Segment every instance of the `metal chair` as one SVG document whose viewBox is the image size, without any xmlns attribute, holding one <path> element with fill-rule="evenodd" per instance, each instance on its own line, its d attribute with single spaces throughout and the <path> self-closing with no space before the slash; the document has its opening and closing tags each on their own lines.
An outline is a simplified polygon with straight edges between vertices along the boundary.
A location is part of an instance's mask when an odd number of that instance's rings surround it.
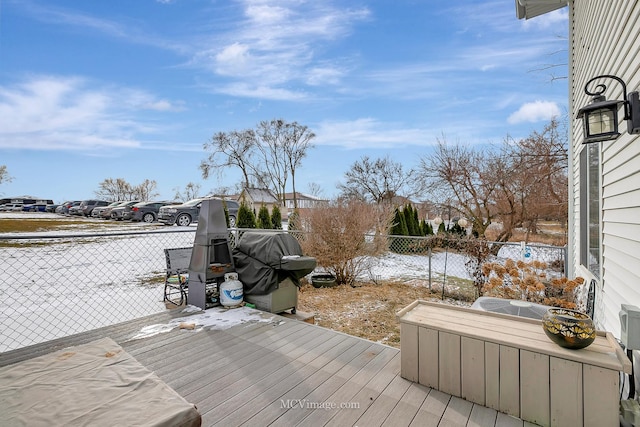
<svg viewBox="0 0 640 427">
<path fill-rule="evenodd" d="M 177 306 L 186 304 L 188 300 L 188 288 L 189 266 L 193 247 L 187 247 L 185 248 L 172 248 L 164 249 L 166 261 L 166 271 L 164 291 L 164 301 Z"/>
</svg>

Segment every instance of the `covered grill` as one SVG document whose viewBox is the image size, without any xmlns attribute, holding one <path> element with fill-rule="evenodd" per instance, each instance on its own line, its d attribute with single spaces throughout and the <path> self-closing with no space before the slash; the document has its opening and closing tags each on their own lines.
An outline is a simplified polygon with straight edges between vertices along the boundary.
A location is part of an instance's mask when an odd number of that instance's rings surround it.
<svg viewBox="0 0 640 427">
<path fill-rule="evenodd" d="M 237 245 L 233 250 L 233 260 L 239 279 L 243 284 L 244 299 L 249 302 L 255 304 L 258 309 L 277 313 L 290 309 L 294 312 L 297 304 L 297 293 L 300 279 L 313 271 L 316 265 L 316 260 L 312 257 L 304 256 L 299 243 L 293 236 L 285 232 L 246 232 L 240 239 Z"/>
</svg>

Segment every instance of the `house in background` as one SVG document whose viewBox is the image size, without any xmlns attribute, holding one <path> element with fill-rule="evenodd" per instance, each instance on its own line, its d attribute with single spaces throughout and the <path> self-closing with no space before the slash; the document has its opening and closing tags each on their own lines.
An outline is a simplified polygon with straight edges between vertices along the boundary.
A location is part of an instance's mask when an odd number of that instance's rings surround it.
<svg viewBox="0 0 640 427">
<path fill-rule="evenodd" d="M 26 196 L 20 196 L 0 199 L 0 205 L 8 203 L 19 204 L 30 204 L 43 202 L 52 204 L 54 202 L 50 200 L 41 199 L 33 196 L 24 195 Z"/>
<path fill-rule="evenodd" d="M 328 200 L 324 199 L 311 195 L 299 192 L 296 192 L 296 196 L 297 206 L 300 209 L 304 209 L 313 208 L 328 203 Z M 291 193 L 285 193 L 285 206 L 289 212 L 293 212 L 294 208 L 294 195 L 291 191 Z"/>
<path fill-rule="evenodd" d="M 255 188 L 244 188 L 237 199 L 239 203 L 244 203 L 252 209 L 257 214 L 262 206 L 265 205 L 271 214 L 274 205 L 280 207 L 280 202 L 276 196 L 269 189 Z"/>
<path fill-rule="evenodd" d="M 629 93 L 640 90 L 640 1 L 564 0 L 516 0 L 516 11 L 518 18 L 530 18 L 568 5 L 569 23 L 569 96 L 570 116 L 569 173 L 569 277 L 580 276 L 595 285 L 594 319 L 598 328 L 610 331 L 617 337 L 621 337 L 621 325 L 619 314 L 622 303 L 640 307 L 640 134 L 629 133 L 624 106 L 618 104 L 617 122 L 620 134 L 617 138 L 587 143 L 584 126 L 585 121 L 606 131 L 615 120 L 591 122 L 581 119 L 583 108 L 592 102 L 592 94 L 598 92 L 598 85 L 606 85 L 603 93 L 608 101 L 623 100 Z M 636 121 L 640 119 L 640 106 L 635 113 Z"/>
</svg>

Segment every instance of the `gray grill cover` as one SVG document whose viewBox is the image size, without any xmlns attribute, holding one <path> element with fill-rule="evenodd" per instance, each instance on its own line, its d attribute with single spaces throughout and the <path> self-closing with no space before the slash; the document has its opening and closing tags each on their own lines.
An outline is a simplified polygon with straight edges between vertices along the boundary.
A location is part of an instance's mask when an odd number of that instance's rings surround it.
<svg viewBox="0 0 640 427">
<path fill-rule="evenodd" d="M 238 278 L 243 284 L 243 292 L 247 295 L 266 295 L 277 289 L 280 282 L 288 277 L 299 287 L 299 279 L 312 272 L 316 266 L 316 261 L 314 257 L 303 256 L 301 248 L 296 238 L 287 233 L 275 233 L 245 232 L 232 252 L 235 268 L 238 274 Z"/>
</svg>

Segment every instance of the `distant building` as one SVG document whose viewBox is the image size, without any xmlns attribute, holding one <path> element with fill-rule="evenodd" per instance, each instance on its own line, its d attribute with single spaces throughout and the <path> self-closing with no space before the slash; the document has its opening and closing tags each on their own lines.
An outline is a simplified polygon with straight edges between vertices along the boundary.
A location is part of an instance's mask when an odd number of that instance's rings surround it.
<svg viewBox="0 0 640 427">
<path fill-rule="evenodd" d="M 244 188 L 238 198 L 238 203 L 244 203 L 257 213 L 260 209 L 264 204 L 271 213 L 273 208 L 275 206 L 280 207 L 280 203 L 277 197 L 269 189 L 253 188 Z"/>
<path fill-rule="evenodd" d="M 16 197 L 4 198 L 0 199 L 0 205 L 3 204 L 13 203 L 16 204 L 53 204 L 53 201 L 50 199 L 45 199 L 39 198 L 32 196 L 18 196 Z"/>
<path fill-rule="evenodd" d="M 391 205 L 398 207 L 401 207 L 407 205 L 415 205 L 415 201 L 414 203 L 410 198 L 404 196 L 396 195 L 391 198 Z"/>
<path fill-rule="evenodd" d="M 320 198 L 300 192 L 296 192 L 297 205 L 299 209 L 303 209 L 312 208 L 328 203 L 328 200 Z M 293 193 L 285 193 L 285 206 L 289 211 L 293 211 L 294 207 L 294 202 Z"/>
</svg>

